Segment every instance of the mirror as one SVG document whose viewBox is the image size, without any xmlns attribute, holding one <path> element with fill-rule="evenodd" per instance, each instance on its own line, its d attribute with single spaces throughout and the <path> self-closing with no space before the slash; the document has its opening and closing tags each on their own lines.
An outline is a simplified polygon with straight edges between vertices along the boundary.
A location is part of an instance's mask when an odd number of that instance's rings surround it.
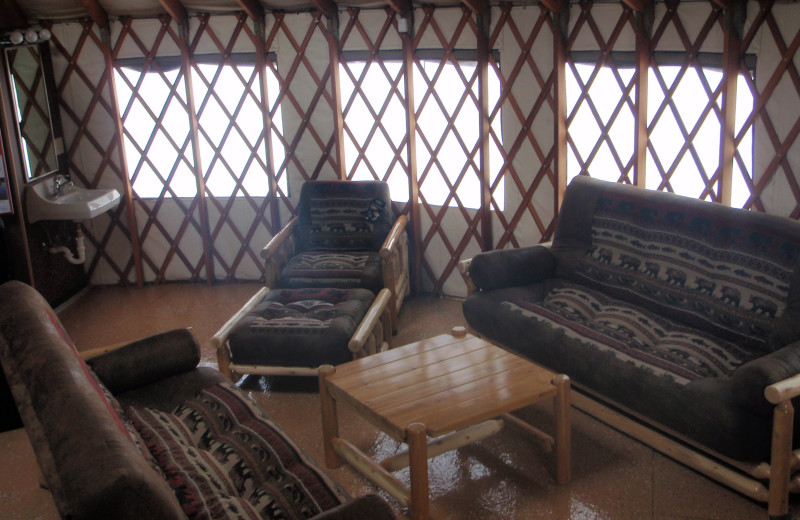
<svg viewBox="0 0 800 520">
<path fill-rule="evenodd" d="M 57 172 L 66 176 L 66 157 L 64 153 L 59 113 L 56 102 L 56 91 L 48 42 L 5 48 L 5 61 L 13 98 L 21 158 L 24 165 L 26 182 Z"/>
</svg>

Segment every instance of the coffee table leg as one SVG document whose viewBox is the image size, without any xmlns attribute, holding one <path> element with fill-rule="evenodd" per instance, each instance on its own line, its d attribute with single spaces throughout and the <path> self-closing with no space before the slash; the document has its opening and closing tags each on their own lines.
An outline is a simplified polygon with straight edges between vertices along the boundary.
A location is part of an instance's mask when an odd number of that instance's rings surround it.
<svg viewBox="0 0 800 520">
<path fill-rule="evenodd" d="M 340 467 L 343 463 L 334 450 L 332 442 L 334 438 L 339 437 L 336 404 L 329 392 L 326 379 L 335 373 L 335 368 L 331 365 L 324 365 L 319 368 L 319 389 L 321 406 L 323 442 L 327 467 L 333 469 Z"/>
<path fill-rule="evenodd" d="M 553 378 L 553 384 L 556 388 L 557 392 L 555 399 L 555 416 L 556 422 L 555 429 L 556 459 L 556 479 L 559 484 L 567 484 L 571 479 L 571 431 L 570 410 L 571 406 L 570 391 L 571 384 L 568 376 L 561 374 Z"/>
<path fill-rule="evenodd" d="M 419 423 L 414 423 L 408 427 L 406 436 L 409 448 L 410 490 L 411 516 L 412 520 L 427 520 L 430 514 L 427 449 L 427 434 L 425 426 Z"/>
</svg>

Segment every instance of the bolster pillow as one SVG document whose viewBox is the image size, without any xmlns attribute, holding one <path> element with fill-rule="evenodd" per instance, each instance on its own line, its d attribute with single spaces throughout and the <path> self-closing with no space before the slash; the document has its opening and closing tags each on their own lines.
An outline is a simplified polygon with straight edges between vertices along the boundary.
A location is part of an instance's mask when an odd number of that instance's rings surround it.
<svg viewBox="0 0 800 520">
<path fill-rule="evenodd" d="M 114 394 L 123 392 L 151 384 L 170 376 L 186 372 L 196 368 L 200 360 L 200 347 L 195 337 L 189 329 L 175 329 L 136 341 L 87 360 L 87 363 L 106 387 Z"/>
<path fill-rule="evenodd" d="M 476 287 L 482 290 L 491 290 L 499 288 L 525 285 L 538 282 L 552 276 L 555 270 L 555 259 L 548 247 L 539 245 L 525 248 L 492 251 L 478 254 L 472 259 L 469 269 L 469 275 Z"/>
<path fill-rule="evenodd" d="M 766 387 L 800 373 L 800 342 L 795 342 L 779 350 L 752 360 L 736 369 L 731 378 L 734 396 L 745 407 L 757 412 L 770 414 L 773 407 L 766 399 L 764 392 Z"/>
</svg>

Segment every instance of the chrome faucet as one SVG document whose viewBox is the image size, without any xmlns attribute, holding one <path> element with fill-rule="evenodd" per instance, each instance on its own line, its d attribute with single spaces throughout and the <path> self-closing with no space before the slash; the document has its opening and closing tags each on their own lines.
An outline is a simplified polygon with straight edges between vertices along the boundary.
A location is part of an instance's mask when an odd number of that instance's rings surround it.
<svg viewBox="0 0 800 520">
<path fill-rule="evenodd" d="M 62 196 L 65 187 L 73 185 L 73 183 L 63 176 L 59 175 L 55 175 L 53 181 L 53 190 L 52 194 L 54 199 L 57 199 Z"/>
</svg>

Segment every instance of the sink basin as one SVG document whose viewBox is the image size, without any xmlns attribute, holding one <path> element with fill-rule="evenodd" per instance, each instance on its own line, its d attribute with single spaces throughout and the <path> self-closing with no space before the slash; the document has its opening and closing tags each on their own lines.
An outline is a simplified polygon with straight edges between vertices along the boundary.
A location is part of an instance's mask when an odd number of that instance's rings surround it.
<svg viewBox="0 0 800 520">
<path fill-rule="evenodd" d="M 48 182 L 39 182 L 27 188 L 26 198 L 28 219 L 31 223 L 42 220 L 83 220 L 93 218 L 118 206 L 120 202 L 120 193 L 115 189 L 90 189 L 82 188 L 69 184 L 64 186 L 60 196 L 55 199 L 52 193 L 52 184 Z"/>
</svg>

